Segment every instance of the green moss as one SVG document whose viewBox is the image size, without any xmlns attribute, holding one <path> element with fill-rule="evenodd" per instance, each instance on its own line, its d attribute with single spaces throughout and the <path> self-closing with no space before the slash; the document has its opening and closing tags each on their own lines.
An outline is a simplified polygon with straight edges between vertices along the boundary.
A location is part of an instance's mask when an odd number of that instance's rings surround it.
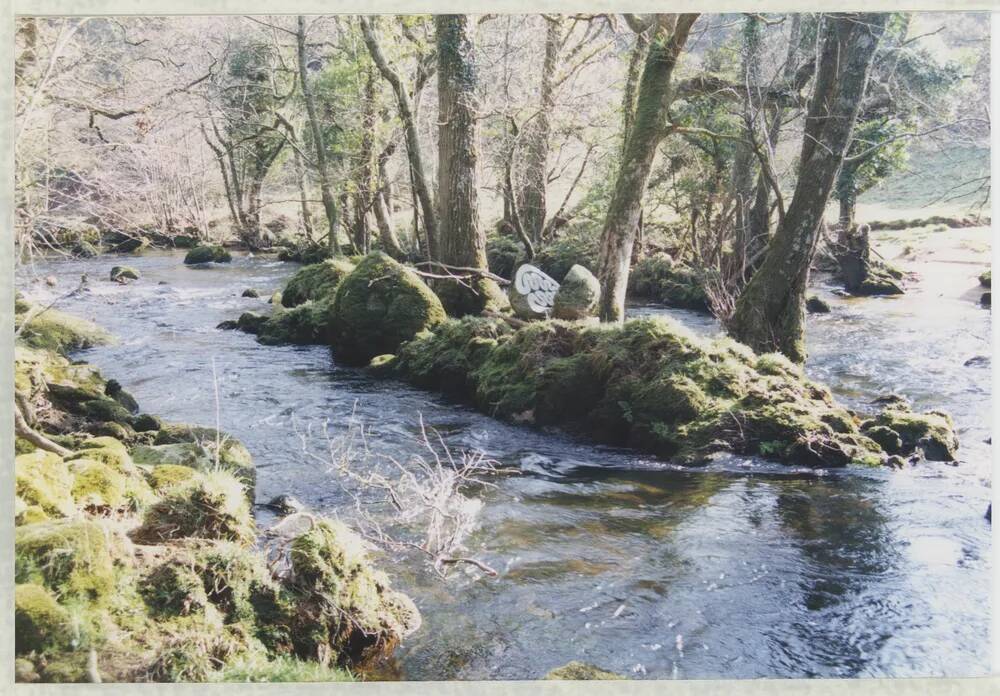
<svg viewBox="0 0 1000 696">
<path fill-rule="evenodd" d="M 189 443 L 198 445 L 206 459 L 201 455 L 193 461 L 185 460 L 162 459 L 146 463 L 176 463 L 196 467 L 215 468 L 216 458 L 220 467 L 237 475 L 252 489 L 257 478 L 251 454 L 241 442 L 224 432 L 211 428 L 181 424 L 166 424 L 159 430 L 154 440 L 154 445 L 180 444 Z M 211 467 L 203 463 L 211 461 Z M 188 448 L 189 453 L 195 450 Z"/>
<path fill-rule="evenodd" d="M 190 481 L 197 476 L 197 471 L 189 466 L 173 464 L 161 464 L 153 467 L 149 475 L 149 482 L 155 492 L 165 492 Z"/>
<path fill-rule="evenodd" d="M 100 398 L 87 401 L 80 404 L 78 412 L 89 420 L 101 422 L 113 422 L 121 424 L 131 424 L 132 417 L 128 410 L 117 401 L 110 398 Z"/>
<path fill-rule="evenodd" d="M 231 254 L 221 246 L 213 246 L 203 245 L 194 248 L 187 252 L 184 259 L 184 263 L 190 265 L 207 263 L 211 262 L 220 263 L 229 263 L 232 259 Z"/>
<path fill-rule="evenodd" d="M 15 457 L 15 493 L 26 503 L 39 506 L 46 514 L 54 516 L 71 516 L 75 511 L 72 493 L 73 477 L 62 458 L 51 452 L 39 450 Z"/>
<path fill-rule="evenodd" d="M 177 620 L 169 638 L 160 646 L 158 655 L 147 671 L 146 679 L 156 682 L 202 682 L 214 680 L 219 670 L 227 664 L 247 659 L 262 652 L 259 644 L 255 644 L 240 625 L 220 626 L 204 620 Z"/>
<path fill-rule="evenodd" d="M 16 585 L 14 591 L 14 603 L 15 607 L 14 628 L 17 655 L 33 652 L 43 652 L 57 648 L 66 642 L 69 631 L 69 616 L 47 589 L 37 584 L 26 583 Z"/>
<path fill-rule="evenodd" d="M 544 680 L 623 680 L 626 678 L 616 673 L 607 671 L 592 665 L 578 661 L 572 661 L 564 666 L 554 669 L 545 675 Z"/>
<path fill-rule="evenodd" d="M 146 510 L 142 524 L 133 534 L 134 539 L 148 543 L 160 543 L 168 540 L 189 537 L 208 539 L 226 539 L 248 544 L 256 539 L 256 531 L 243 484 L 233 474 L 223 471 L 213 471 L 196 478 L 189 483 L 172 490 Z"/>
<path fill-rule="evenodd" d="M 981 273 L 978 278 L 981 286 L 989 288 L 991 287 L 991 269 L 988 269 Z"/>
<path fill-rule="evenodd" d="M 388 579 L 373 568 L 367 558 L 363 541 L 341 523 L 322 519 L 308 532 L 292 541 L 290 556 L 297 596 L 293 638 L 300 656 L 320 658 L 324 655 L 336 655 L 340 664 L 364 662 L 391 649 L 399 640 L 420 625 L 419 613 L 407 597 L 391 590 Z"/>
<path fill-rule="evenodd" d="M 54 309 L 33 308 L 28 311 L 15 315 L 15 329 L 20 330 L 18 340 L 28 347 L 45 350 L 50 350 L 56 353 L 65 354 L 72 351 L 104 344 L 110 342 L 110 335 L 91 322 L 68 315 Z"/>
<path fill-rule="evenodd" d="M 18 515 L 16 515 L 16 524 L 24 525 L 47 521 L 50 517 L 41 506 L 35 505 L 29 505 Z"/>
<path fill-rule="evenodd" d="M 105 597 L 115 589 L 118 575 L 115 569 L 115 558 L 126 558 L 123 543 L 116 533 L 96 522 L 73 520 L 54 520 L 46 522 L 17 527 L 15 531 L 15 576 L 17 582 L 32 582 L 43 584 L 61 597 L 76 597 L 87 600 L 98 600 Z"/>
<path fill-rule="evenodd" d="M 87 509 L 105 509 L 114 510 L 118 508 L 126 501 L 126 479 L 122 474 L 103 463 L 92 460 L 82 459 L 73 461 L 72 465 L 75 476 L 72 491 L 73 496 L 78 506 Z"/>
<path fill-rule="evenodd" d="M 808 381 L 799 368 L 778 355 L 755 356 L 749 349 L 726 338 L 713 342 L 698 338 L 674 322 L 661 319 L 638 319 L 620 325 L 589 326 L 558 321 L 534 322 L 514 332 L 498 320 L 468 319 L 447 321 L 434 332 L 424 332 L 401 348 L 393 372 L 419 385 L 441 389 L 472 400 L 483 412 L 513 421 L 558 426 L 610 444 L 631 446 L 661 456 L 694 462 L 721 448 L 809 466 L 842 466 L 852 462 L 869 464 L 873 457 L 885 457 L 876 444 L 860 433 L 855 418 L 834 403 L 828 391 Z"/>
<path fill-rule="evenodd" d="M 134 462 L 123 446 L 91 446 L 100 441 L 107 441 L 114 442 L 120 445 L 120 441 L 115 438 L 105 437 L 100 437 L 84 441 L 79 447 L 77 452 L 70 457 L 70 461 L 77 459 L 85 459 L 98 461 L 110 467 L 119 473 L 126 475 L 131 475 L 137 472 Z"/>
<path fill-rule="evenodd" d="M 288 310 L 274 313 L 259 325 L 256 332 L 260 343 L 267 345 L 276 345 L 289 343 L 299 345 L 328 344 L 333 340 L 332 311 L 332 296 L 313 301 L 308 300 Z"/>
<path fill-rule="evenodd" d="M 14 449 L 15 455 L 26 454 L 37 451 L 37 447 L 30 442 L 18 436 L 15 436 L 15 440 Z"/>
<path fill-rule="evenodd" d="M 387 353 L 395 353 L 400 344 L 411 339 L 419 332 L 435 326 L 445 320 L 446 316 L 441 302 L 416 274 L 383 253 L 378 252 L 367 255 L 338 286 L 333 307 L 336 358 L 346 363 L 365 364 L 374 356 Z"/>
<path fill-rule="evenodd" d="M 282 293 L 281 304 L 286 307 L 291 308 L 311 300 L 332 299 L 338 285 L 356 267 L 351 262 L 339 257 L 326 260 L 320 263 L 304 266 L 290 278 Z"/>
<path fill-rule="evenodd" d="M 187 616 L 200 613 L 204 614 L 210 605 L 202 580 L 187 562 L 170 561 L 157 567 L 143 578 L 140 587 L 140 592 L 155 616 Z"/>
</svg>

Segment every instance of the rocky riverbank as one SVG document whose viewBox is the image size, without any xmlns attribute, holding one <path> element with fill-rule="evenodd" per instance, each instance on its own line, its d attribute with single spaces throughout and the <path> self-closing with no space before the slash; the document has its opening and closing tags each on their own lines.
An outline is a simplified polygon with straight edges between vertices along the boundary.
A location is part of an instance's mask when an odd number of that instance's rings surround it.
<svg viewBox="0 0 1000 696">
<path fill-rule="evenodd" d="M 18 300 L 16 308 L 15 388 L 17 410 L 15 528 L 15 583 L 16 678 L 20 682 L 141 681 L 344 681 L 381 659 L 421 623 L 418 610 L 368 559 L 364 542 L 343 524 L 306 513 L 266 534 L 257 528 L 252 513 L 254 464 L 241 443 L 215 429 L 164 423 L 154 416 L 140 413 L 134 398 L 87 363 L 70 361 L 66 353 L 112 339 L 93 324 Z"/>
</svg>

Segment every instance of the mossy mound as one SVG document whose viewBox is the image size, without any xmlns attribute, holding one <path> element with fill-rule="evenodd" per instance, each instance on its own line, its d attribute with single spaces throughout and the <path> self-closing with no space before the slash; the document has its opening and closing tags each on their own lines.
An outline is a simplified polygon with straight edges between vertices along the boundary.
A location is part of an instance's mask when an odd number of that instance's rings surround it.
<svg viewBox="0 0 1000 696">
<path fill-rule="evenodd" d="M 14 591 L 15 616 L 14 621 L 15 649 L 17 654 L 24 654 L 58 647 L 65 642 L 69 634 L 70 618 L 67 611 L 59 605 L 55 598 L 45 587 L 32 583 L 16 584 Z"/>
<path fill-rule="evenodd" d="M 188 265 L 203 264 L 212 262 L 217 263 L 226 263 L 231 262 L 232 258 L 231 254 L 221 246 L 215 245 L 202 245 L 194 248 L 187 252 L 184 259 L 184 263 Z"/>
<path fill-rule="evenodd" d="M 938 411 L 931 411 L 922 414 L 913 412 L 906 400 L 896 399 L 886 406 L 880 414 L 862 424 L 862 431 L 869 437 L 877 442 L 888 453 L 894 455 L 910 455 L 921 449 L 926 459 L 934 461 L 952 461 L 956 459 L 959 442 L 954 430 L 954 423 L 948 414 Z"/>
<path fill-rule="evenodd" d="M 44 585 L 61 598 L 77 598 L 89 601 L 96 601 L 107 597 L 115 588 L 119 576 L 114 562 L 127 559 L 124 541 L 114 531 L 95 522 L 84 520 L 53 520 L 45 522 L 17 527 L 15 531 L 15 578 L 18 583 L 30 582 Z"/>
<path fill-rule="evenodd" d="M 355 265 L 344 258 L 332 258 L 322 262 L 305 266 L 291 277 L 282 292 L 281 304 L 287 308 L 291 308 L 310 300 L 316 300 L 333 297 L 337 287 L 342 280 L 355 269 Z"/>
<path fill-rule="evenodd" d="M 686 265 L 677 263 L 666 253 L 657 253 L 646 257 L 639 261 L 632 270 L 629 277 L 629 290 L 632 296 L 674 307 L 704 312 L 709 312 L 709 305 L 702 281 L 697 271 Z"/>
<path fill-rule="evenodd" d="M 138 448 L 132 452 L 138 457 L 141 450 L 145 464 L 159 464 L 166 463 L 183 464 L 201 469 L 207 469 L 209 464 L 233 473 L 243 480 L 252 491 L 256 478 L 256 471 L 251 454 L 241 442 L 224 432 L 211 428 L 181 424 L 164 424 L 155 436 L 154 445 L 187 444 L 196 444 L 198 448 L 176 448 L 170 455 L 168 448 L 161 448 L 153 452 Z"/>
<path fill-rule="evenodd" d="M 26 504 L 37 506 L 48 515 L 63 517 L 70 516 L 76 511 L 73 496 L 73 478 L 67 465 L 60 456 L 50 452 L 37 450 L 31 453 L 16 456 L 14 464 L 16 496 Z"/>
<path fill-rule="evenodd" d="M 153 467 L 149 474 L 149 482 L 153 490 L 157 492 L 165 492 L 189 482 L 199 474 L 195 469 L 188 466 L 171 464 L 161 464 Z"/>
<path fill-rule="evenodd" d="M 806 379 L 800 369 L 778 354 L 758 356 L 745 346 L 728 339 L 712 341 L 698 338 L 675 322 L 661 318 L 631 320 L 622 325 L 585 325 L 556 321 L 536 322 L 515 331 L 500 320 L 470 319 L 448 321 L 435 332 L 424 332 L 400 349 L 393 371 L 422 386 L 433 386 L 470 399 L 485 413 L 518 422 L 559 426 L 609 444 L 626 445 L 663 457 L 692 463 L 705 460 L 710 453 L 722 450 L 759 455 L 787 463 L 817 467 L 843 466 L 852 463 L 869 465 L 884 462 L 886 453 L 860 431 L 857 419 L 834 402 L 829 390 Z"/>
<path fill-rule="evenodd" d="M 363 541 L 341 523 L 322 519 L 308 532 L 292 541 L 290 556 L 296 593 L 293 639 L 301 656 L 318 657 L 322 663 L 324 655 L 335 655 L 340 664 L 363 663 L 391 649 L 399 640 L 420 626 L 420 614 L 407 596 L 392 590 L 386 576 L 373 568 L 367 558 Z"/>
<path fill-rule="evenodd" d="M 434 327 L 447 318 L 440 300 L 422 281 L 417 275 L 384 253 L 376 252 L 366 256 L 338 287 L 333 305 L 334 346 L 336 359 L 351 364 L 365 364 L 376 355 L 395 352 L 399 345 L 411 339 L 421 331 Z"/>
<path fill-rule="evenodd" d="M 293 344 L 300 345 L 329 344 L 333 339 L 333 326 L 332 297 L 326 297 L 315 301 L 309 300 L 290 309 L 276 312 L 261 323 L 256 332 L 258 341 L 265 345 Z"/>
<path fill-rule="evenodd" d="M 626 678 L 618 674 L 607 671 L 593 665 L 577 661 L 572 661 L 563 666 L 552 670 L 544 676 L 544 680 L 623 680 Z"/>
<path fill-rule="evenodd" d="M 25 311 L 15 313 L 15 330 L 19 330 L 18 341 L 32 348 L 48 350 L 61 354 L 65 354 L 71 351 L 88 348 L 110 342 L 110 335 L 96 325 L 88 321 L 71 316 L 54 309 L 42 309 L 27 305 L 20 305 Z"/>
<path fill-rule="evenodd" d="M 243 484 L 233 474 L 223 471 L 213 471 L 192 479 L 189 483 L 172 489 L 145 511 L 142 524 L 132 535 L 135 540 L 145 543 L 157 543 L 180 538 L 222 539 L 248 544 L 256 538 L 256 530 Z"/>
</svg>

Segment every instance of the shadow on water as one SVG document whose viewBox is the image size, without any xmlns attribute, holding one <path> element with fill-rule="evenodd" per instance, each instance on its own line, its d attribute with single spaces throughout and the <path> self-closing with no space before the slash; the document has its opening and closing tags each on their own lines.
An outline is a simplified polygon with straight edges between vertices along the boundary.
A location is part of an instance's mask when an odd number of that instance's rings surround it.
<svg viewBox="0 0 1000 696">
<path fill-rule="evenodd" d="M 214 326 L 245 311 L 268 312 L 266 301 L 240 297 L 244 288 L 255 287 L 264 298 L 282 285 L 295 266 L 239 256 L 229 265 L 199 271 L 182 266 L 180 254 L 153 253 L 126 260 L 141 271 L 143 280 L 126 287 L 103 280 L 117 259 L 63 260 L 38 265 L 39 274 L 55 273 L 65 285 L 86 272 L 91 278 L 87 291 L 62 303 L 62 308 L 98 322 L 121 340 L 81 354 L 132 391 L 144 408 L 169 420 L 214 425 L 213 359 L 220 392 L 220 425 L 246 444 L 258 465 L 258 501 L 286 492 L 326 514 L 346 513 L 347 501 L 327 462 L 305 454 L 323 450 L 323 424 L 338 432 L 351 415 L 370 427 L 370 439 L 381 451 L 404 458 L 415 451 L 420 415 L 455 450 L 478 448 L 521 475 L 501 477 L 489 492 L 467 551 L 501 571 L 493 580 L 471 566 L 458 567 L 444 583 L 427 571 L 420 558 L 383 556 L 380 560 L 395 582 L 414 597 L 425 623 L 376 677 L 419 679 L 534 679 L 571 660 L 582 660 L 636 678 L 975 675 L 988 671 L 989 528 L 982 518 L 989 492 L 989 365 L 964 365 L 972 355 L 989 355 L 989 315 L 971 303 L 918 289 L 900 301 L 846 302 L 821 289 L 835 312 L 810 320 L 808 372 L 858 409 L 886 390 L 903 392 L 921 408 L 942 408 L 954 414 L 963 443 L 958 467 L 928 464 L 910 470 L 818 472 L 778 467 L 752 458 L 728 457 L 701 469 L 689 470 L 549 432 L 503 424 L 434 395 L 338 366 L 324 347 L 263 347 L 245 333 L 217 331 Z M 689 312 L 644 306 L 632 314 L 668 314 L 703 335 L 718 332 L 715 320 Z M 18 284 L 39 298 L 61 292 L 21 277 Z"/>
</svg>

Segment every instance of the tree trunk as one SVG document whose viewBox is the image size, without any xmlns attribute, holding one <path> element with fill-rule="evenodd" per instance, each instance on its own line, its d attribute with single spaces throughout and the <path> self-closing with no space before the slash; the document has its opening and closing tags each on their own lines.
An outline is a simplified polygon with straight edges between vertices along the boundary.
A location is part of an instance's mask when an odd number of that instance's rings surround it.
<svg viewBox="0 0 1000 696">
<path fill-rule="evenodd" d="M 751 220 L 757 197 L 754 178 L 756 159 L 752 148 L 747 144 L 738 143 L 733 163 L 732 186 L 735 203 L 734 225 L 736 234 L 734 267 L 731 267 L 731 276 L 740 286 L 748 276 L 747 270 L 748 260 L 753 252 Z M 748 85 L 760 85 L 760 55 L 762 19 L 755 15 L 748 15 L 744 21 L 742 49 L 743 55 L 743 82 Z M 744 99 L 744 127 L 748 140 L 756 140 L 758 110 L 763 108 L 754 89 L 747 89 Z"/>
<path fill-rule="evenodd" d="M 415 195 L 420 205 L 426 237 L 429 257 L 437 258 L 438 218 L 431 195 L 431 191 L 423 162 L 416 124 L 416 120 L 410 99 L 399 75 L 388 62 L 383 54 L 370 20 L 362 15 L 359 17 L 366 45 L 373 60 L 385 80 L 390 84 L 396 97 L 397 105 L 404 132 L 408 157 Z"/>
<path fill-rule="evenodd" d="M 546 217 L 546 192 L 548 181 L 548 166 L 549 142 L 551 135 L 551 118 L 555 105 L 555 74 L 558 63 L 562 34 L 561 19 L 557 16 L 543 18 L 547 25 L 545 40 L 545 55 L 542 67 L 539 112 L 525 135 L 525 162 L 524 177 L 519 214 L 522 227 L 535 246 L 540 245 Z"/>
<path fill-rule="evenodd" d="M 308 79 L 306 52 L 305 18 L 299 14 L 297 18 L 297 28 L 296 35 L 298 68 L 301 86 L 316 152 L 316 162 L 322 201 L 328 224 L 328 245 L 335 256 L 342 253 L 338 236 L 339 216 L 336 200 L 333 194 L 328 162 L 325 149 L 325 142 L 319 120 L 314 95 Z"/>
<path fill-rule="evenodd" d="M 734 337 L 760 352 L 780 351 L 794 361 L 801 362 L 805 359 L 804 333 L 805 297 L 809 268 L 815 249 L 824 212 L 851 136 L 872 61 L 888 15 L 881 13 L 827 14 L 822 34 L 823 40 L 815 87 L 807 115 L 796 188 L 784 219 L 770 241 L 765 259 L 737 301 L 735 312 L 727 328 Z"/>
<path fill-rule="evenodd" d="M 666 116 L 672 97 L 672 72 L 698 14 L 684 14 L 673 16 L 660 16 L 656 19 L 663 24 L 653 36 L 640 81 L 634 119 L 626 141 L 622 161 L 603 228 L 597 274 L 602 287 L 600 314 L 602 321 L 619 322 L 624 319 L 625 302 L 630 260 L 648 177 L 658 145 L 666 133 Z"/>
<path fill-rule="evenodd" d="M 293 156 L 299 190 L 301 211 L 304 232 L 307 240 L 311 241 L 313 237 L 312 219 L 309 205 L 306 172 L 301 157 L 297 148 L 293 148 Z"/>
<path fill-rule="evenodd" d="M 475 24 L 465 15 L 435 15 L 438 69 L 439 115 L 439 258 L 442 263 L 452 266 L 488 270 L 485 248 L 485 235 L 479 226 L 477 176 L 477 113 L 476 92 L 477 80 L 473 31 Z M 480 276 L 457 282 L 448 280 L 438 283 L 438 292 L 447 310 L 453 315 L 476 314 L 487 308 L 503 306 L 505 298 L 493 280 Z"/>
</svg>

